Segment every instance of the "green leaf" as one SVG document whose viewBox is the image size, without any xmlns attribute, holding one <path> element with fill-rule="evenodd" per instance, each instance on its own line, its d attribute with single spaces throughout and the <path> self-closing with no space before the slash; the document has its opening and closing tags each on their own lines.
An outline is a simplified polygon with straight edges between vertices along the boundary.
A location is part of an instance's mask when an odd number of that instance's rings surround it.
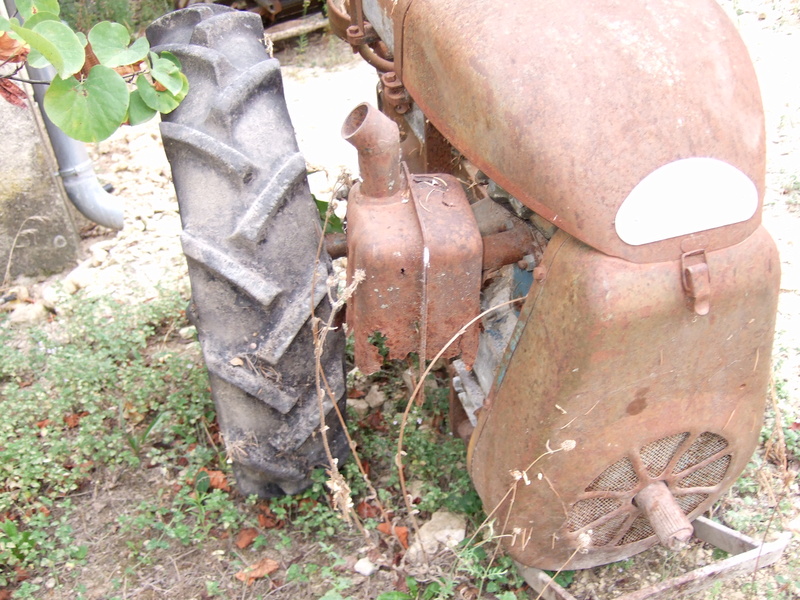
<svg viewBox="0 0 800 600">
<path fill-rule="evenodd" d="M 155 110 L 146 105 L 139 94 L 138 90 L 132 90 L 130 93 L 130 99 L 128 109 L 128 123 L 133 126 L 143 123 L 149 120 L 158 113 Z"/>
<path fill-rule="evenodd" d="M 38 12 L 49 12 L 58 15 L 60 14 L 60 6 L 58 0 L 16 0 L 16 6 L 20 14 L 26 21 Z"/>
<path fill-rule="evenodd" d="M 180 67 L 175 65 L 171 60 L 164 58 L 157 58 L 153 63 L 151 69 L 151 76 L 165 87 L 169 91 L 174 95 L 179 94 L 183 86 L 183 82 L 181 76 Z"/>
<path fill-rule="evenodd" d="M 574 579 L 575 575 L 575 571 L 568 570 L 566 571 L 562 571 L 556 575 L 557 571 L 547 571 L 546 569 L 545 573 L 551 577 L 557 584 L 564 588 L 568 588 Z"/>
<path fill-rule="evenodd" d="M 328 218 L 327 226 L 324 233 L 344 233 L 344 225 L 342 221 L 335 213 L 331 212 Z M 324 224 L 329 204 L 330 203 L 314 198 L 320 217 L 322 224 Z"/>
<path fill-rule="evenodd" d="M 144 75 L 140 75 L 136 81 L 137 88 L 143 101 L 151 108 L 162 113 L 169 113 L 177 107 L 186 95 L 188 93 L 189 85 L 188 79 L 181 72 L 182 88 L 178 94 L 173 94 L 169 90 L 161 91 L 157 91 L 151 82 Z"/>
<path fill-rule="evenodd" d="M 24 26 L 29 29 L 33 29 L 40 23 L 47 20 L 60 21 L 59 17 L 55 13 L 49 12 L 38 12 L 31 17 L 25 21 Z"/>
<path fill-rule="evenodd" d="M 0 31 L 11 31 L 11 24 L 10 20 L 0 15 Z"/>
<path fill-rule="evenodd" d="M 382 593 L 377 596 L 376 600 L 414 600 L 412 596 L 406 593 L 397 591 L 391 591 Z"/>
<path fill-rule="evenodd" d="M 121 24 L 104 21 L 94 26 L 89 33 L 88 38 L 94 52 L 101 64 L 112 68 L 137 63 L 147 57 L 149 52 L 149 43 L 145 37 L 137 39 L 134 43 L 129 45 L 131 35 L 127 28 Z"/>
<path fill-rule="evenodd" d="M 431 600 L 442 592 L 441 585 L 436 581 L 432 581 L 426 588 L 422 595 L 422 600 Z"/>
<path fill-rule="evenodd" d="M 44 107 L 51 120 L 69 136 L 84 142 L 96 142 L 107 138 L 122 124 L 128 111 L 129 94 L 126 83 L 120 75 L 108 67 L 97 65 L 90 72 L 88 77 L 82 82 L 73 77 L 65 79 L 56 76 L 45 94 Z"/>
<path fill-rule="evenodd" d="M 31 49 L 27 57 L 27 62 L 29 66 L 36 68 L 44 68 L 50 65 L 50 62 L 38 51 L 34 49 Z"/>
<path fill-rule="evenodd" d="M 177 56 L 172 53 L 168 51 L 164 51 L 159 54 L 151 53 L 151 62 L 155 62 L 159 58 L 163 59 L 168 60 L 174 64 L 180 70 L 182 67 L 181 63 Z"/>
<path fill-rule="evenodd" d="M 41 22 L 32 30 L 16 25 L 12 21 L 11 26 L 14 32 L 34 49 L 39 51 L 53 66 L 60 77 L 64 79 L 77 72 L 82 68 L 85 60 L 85 53 L 79 39 L 70 28 L 59 21 L 46 20 Z"/>
<path fill-rule="evenodd" d="M 211 486 L 209 474 L 205 471 L 199 471 L 195 479 L 195 488 L 198 492 L 202 494 L 207 493 Z"/>
</svg>

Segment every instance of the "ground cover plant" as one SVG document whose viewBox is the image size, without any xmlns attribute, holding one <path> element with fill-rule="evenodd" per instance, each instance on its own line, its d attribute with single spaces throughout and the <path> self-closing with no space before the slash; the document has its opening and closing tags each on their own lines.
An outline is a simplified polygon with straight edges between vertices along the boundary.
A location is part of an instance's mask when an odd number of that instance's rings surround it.
<svg viewBox="0 0 800 600">
<path fill-rule="evenodd" d="M 403 500 L 393 452 L 409 393 L 408 378 L 417 365 L 395 361 L 369 379 L 351 372 L 350 395 L 358 399 L 379 389 L 384 403 L 360 415 L 351 411 L 349 430 L 370 486 L 352 460 L 341 469 L 352 490 L 353 519 L 349 524 L 334 507 L 323 469 L 311 489 L 298 496 L 266 501 L 238 496 L 232 484 L 193 330 L 185 319 L 185 301 L 175 292 L 134 306 L 107 298 L 77 297 L 47 324 L 22 331 L 5 325 L 0 331 L 0 406 L 4 415 L 0 435 L 0 598 L 122 598 L 243 597 L 405 600 L 419 598 L 535 598 L 497 547 L 467 474 L 464 444 L 447 433 L 446 371 L 437 371 L 429 378 L 424 404 L 412 408 L 405 436 L 404 474 L 411 494 L 412 518 Z M 735 527 L 760 535 L 792 512 L 784 465 L 796 460 L 798 448 L 792 420 L 771 414 L 764 428 L 762 448 L 730 496 L 717 508 L 717 517 Z M 626 561 L 586 572 L 563 571 L 558 581 L 578 591 L 591 573 L 620 591 L 638 582 L 630 574 L 640 571 L 662 578 L 719 556 L 698 544 L 677 556 L 657 549 Z M 414 534 L 414 520 L 425 524 L 440 509 L 463 516 L 468 540 L 453 549 L 440 548 L 425 560 L 411 563 L 403 560 Z M 792 598 L 797 584 L 784 576 L 747 582 L 756 597 Z M 364 558 L 376 569 L 370 577 L 359 573 L 354 565 Z M 780 430 L 786 439 L 780 445 L 770 442 Z M 776 498 L 773 504 L 762 500 L 766 490 Z"/>
</svg>

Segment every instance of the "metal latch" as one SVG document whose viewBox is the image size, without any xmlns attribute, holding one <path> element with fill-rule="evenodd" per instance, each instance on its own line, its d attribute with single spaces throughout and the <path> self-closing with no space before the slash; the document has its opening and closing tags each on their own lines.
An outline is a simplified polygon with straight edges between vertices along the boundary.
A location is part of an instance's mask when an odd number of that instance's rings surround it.
<svg viewBox="0 0 800 600">
<path fill-rule="evenodd" d="M 702 316 L 707 315 L 710 310 L 710 298 L 711 292 L 710 273 L 706 258 L 705 249 L 682 253 L 681 260 L 681 273 L 683 288 L 691 303 L 691 307 L 696 314 Z"/>
</svg>

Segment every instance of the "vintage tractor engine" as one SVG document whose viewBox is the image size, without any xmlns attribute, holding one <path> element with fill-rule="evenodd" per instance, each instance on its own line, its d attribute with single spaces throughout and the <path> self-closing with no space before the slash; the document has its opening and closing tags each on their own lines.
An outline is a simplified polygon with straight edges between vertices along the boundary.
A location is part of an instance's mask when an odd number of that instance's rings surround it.
<svg viewBox="0 0 800 600">
<path fill-rule="evenodd" d="M 521 563 L 548 569 L 588 567 L 620 560 L 659 542 L 676 548 L 692 536 L 691 522 L 727 490 L 748 462 L 758 440 L 767 388 L 780 272 L 775 246 L 761 224 L 765 161 L 763 112 L 754 71 L 738 33 L 714 1 L 619 3 L 595 0 L 569 11 L 553 1 L 501 3 L 489 10 L 478 0 L 365 0 L 331 10 L 333 27 L 382 72 L 381 113 L 365 104 L 354 109 L 342 132 L 358 149 L 363 181 L 352 189 L 348 210 L 348 273 L 363 270 L 366 276 L 348 309 L 348 320 L 356 334 L 356 363 L 367 373 L 381 366 L 373 335 L 380 335 L 392 358 L 415 352 L 429 359 L 482 310 L 519 297 L 520 306 L 505 305 L 460 336 L 444 354 L 454 360 L 457 429 L 469 442 L 469 467 L 474 483 L 510 554 Z"/>
</svg>

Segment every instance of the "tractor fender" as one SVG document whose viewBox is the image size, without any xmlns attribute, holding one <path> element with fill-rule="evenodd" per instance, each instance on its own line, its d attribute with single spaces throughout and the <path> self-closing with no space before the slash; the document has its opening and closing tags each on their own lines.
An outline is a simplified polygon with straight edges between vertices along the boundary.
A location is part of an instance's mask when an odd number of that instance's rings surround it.
<svg viewBox="0 0 800 600">
<path fill-rule="evenodd" d="M 689 248 L 721 249 L 744 241 L 760 224 L 765 178 L 765 140 L 763 107 L 754 69 L 737 29 L 714 0 L 644 1 L 590 0 L 568 10 L 562 2 L 521 0 L 490 5 L 480 0 L 405 0 L 393 12 L 395 61 L 407 90 L 422 111 L 456 148 L 521 202 L 573 236 L 603 253 L 639 263 L 673 261 Z"/>
</svg>

